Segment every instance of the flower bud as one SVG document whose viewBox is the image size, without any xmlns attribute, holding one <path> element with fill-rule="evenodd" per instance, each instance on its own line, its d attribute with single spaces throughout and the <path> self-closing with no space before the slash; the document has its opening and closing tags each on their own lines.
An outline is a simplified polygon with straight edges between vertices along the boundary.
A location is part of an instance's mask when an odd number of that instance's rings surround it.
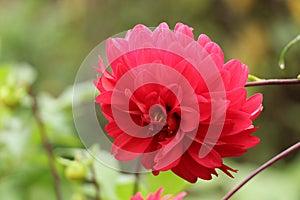
<svg viewBox="0 0 300 200">
<path fill-rule="evenodd" d="M 65 175 L 68 179 L 75 180 L 83 180 L 85 177 L 87 173 L 87 169 L 85 165 L 84 164 L 77 161 L 72 161 L 67 167 L 65 171 Z"/>
</svg>

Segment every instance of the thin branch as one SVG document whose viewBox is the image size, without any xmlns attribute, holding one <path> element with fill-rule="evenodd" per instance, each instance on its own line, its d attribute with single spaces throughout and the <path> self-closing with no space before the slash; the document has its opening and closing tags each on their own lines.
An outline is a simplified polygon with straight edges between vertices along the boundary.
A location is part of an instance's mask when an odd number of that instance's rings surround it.
<svg viewBox="0 0 300 200">
<path fill-rule="evenodd" d="M 95 200 L 101 200 L 100 191 L 100 187 L 98 181 L 97 183 L 95 168 L 93 163 L 90 167 L 91 173 L 91 178 L 92 176 L 91 183 L 94 185 L 95 189 Z"/>
<path fill-rule="evenodd" d="M 273 164 L 277 161 L 286 156 L 290 153 L 300 148 L 300 142 L 298 142 L 284 151 L 277 155 L 267 162 L 261 166 L 252 173 L 238 185 L 232 190 L 227 194 L 224 196 L 222 200 L 226 200 L 230 198 L 232 196 L 241 188 L 254 177 L 259 173 Z"/>
<path fill-rule="evenodd" d="M 270 85 L 283 85 L 296 84 L 300 84 L 300 79 L 270 79 L 266 80 L 262 80 L 258 81 L 248 82 L 245 84 L 245 87 L 257 86 Z"/>
<path fill-rule="evenodd" d="M 139 188 L 140 177 L 141 165 L 140 157 L 137 162 L 136 168 L 136 172 L 134 173 L 135 179 L 133 191 L 133 195 L 134 195 L 138 192 Z"/>
<path fill-rule="evenodd" d="M 133 195 L 134 195 L 138 192 L 139 184 L 139 177 L 140 177 L 139 173 L 134 173 L 135 177 L 135 179 L 133 191 Z"/>
<path fill-rule="evenodd" d="M 43 145 L 46 152 L 48 158 L 49 166 L 53 180 L 56 194 L 57 200 L 61 200 L 63 199 L 62 197 L 61 186 L 59 177 L 55 164 L 55 160 L 53 151 L 46 132 L 45 125 L 41 117 L 39 108 L 36 95 L 34 93 L 32 88 L 29 88 L 29 95 L 31 96 L 32 100 L 32 108 L 33 114 L 36 120 L 39 130 Z"/>
</svg>

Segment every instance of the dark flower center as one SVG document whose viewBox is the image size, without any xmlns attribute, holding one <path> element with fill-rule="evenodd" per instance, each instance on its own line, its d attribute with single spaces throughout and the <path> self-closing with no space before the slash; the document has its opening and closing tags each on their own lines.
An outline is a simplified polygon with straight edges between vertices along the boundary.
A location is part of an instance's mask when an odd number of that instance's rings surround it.
<svg viewBox="0 0 300 200">
<path fill-rule="evenodd" d="M 180 116 L 176 113 L 170 113 L 171 109 L 170 107 L 165 108 L 161 105 L 155 104 L 150 108 L 149 115 L 151 119 L 152 126 L 150 126 L 150 130 L 155 133 L 156 133 L 155 137 L 160 141 L 166 141 L 176 135 L 180 122 Z"/>
</svg>

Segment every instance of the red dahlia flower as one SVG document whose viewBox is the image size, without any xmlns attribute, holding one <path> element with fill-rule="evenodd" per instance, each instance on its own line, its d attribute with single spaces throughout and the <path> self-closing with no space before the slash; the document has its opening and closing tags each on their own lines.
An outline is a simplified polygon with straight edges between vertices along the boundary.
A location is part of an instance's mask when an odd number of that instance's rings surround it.
<svg viewBox="0 0 300 200">
<path fill-rule="evenodd" d="M 142 197 L 140 192 L 133 196 L 130 200 L 182 200 L 185 195 L 186 197 L 186 192 L 182 192 L 174 197 L 173 196 L 169 194 L 165 196 L 161 197 L 162 196 L 163 188 L 161 188 L 154 194 L 149 194 L 147 198 L 145 199 Z"/>
<path fill-rule="evenodd" d="M 147 169 L 151 169 L 153 173 L 157 174 L 161 171 L 171 170 L 179 176 L 192 183 L 196 182 L 198 178 L 209 180 L 212 174 L 217 175 L 216 169 L 220 169 L 228 175 L 232 177 L 229 171 L 236 171 L 224 164 L 222 159 L 228 157 L 239 156 L 258 143 L 259 139 L 250 135 L 258 129 L 252 125 L 252 121 L 259 115 L 262 109 L 262 94 L 256 94 L 247 99 L 247 92 L 244 87 L 248 76 L 248 67 L 237 60 L 232 60 L 224 64 L 224 57 L 221 48 L 205 35 L 200 35 L 196 42 L 191 28 L 178 22 L 173 33 L 166 23 L 162 23 L 153 31 L 142 25 L 138 25 L 132 30 L 127 32 L 125 38 L 110 38 L 106 44 L 106 52 L 111 71 L 106 70 L 100 58 L 98 71 L 103 75 L 98 78 L 96 85 L 101 94 L 96 97 L 96 103 L 99 103 L 105 116 L 109 121 L 106 127 L 107 134 L 114 139 L 111 151 L 115 158 L 121 161 L 129 161 L 141 156 L 141 164 Z"/>
</svg>

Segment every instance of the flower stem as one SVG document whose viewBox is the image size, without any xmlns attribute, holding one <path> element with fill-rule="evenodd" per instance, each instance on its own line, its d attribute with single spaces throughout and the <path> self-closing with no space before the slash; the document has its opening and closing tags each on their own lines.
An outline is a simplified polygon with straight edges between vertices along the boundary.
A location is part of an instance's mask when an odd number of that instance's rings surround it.
<svg viewBox="0 0 300 200">
<path fill-rule="evenodd" d="M 222 200 L 226 200 L 233 196 L 234 194 L 248 182 L 259 173 L 273 164 L 277 161 L 286 156 L 290 153 L 300 148 L 300 142 L 298 142 L 284 151 L 277 155 L 261 166 L 252 173 L 238 185 L 228 193 L 224 196 Z"/>
<path fill-rule="evenodd" d="M 263 79 L 259 81 L 247 82 L 245 85 L 245 87 L 259 86 L 268 85 L 281 85 L 296 84 L 300 84 L 300 79 L 295 78 L 297 79 L 269 79 L 265 80 Z"/>
<path fill-rule="evenodd" d="M 92 177 L 92 181 L 91 179 L 93 186 L 94 184 L 95 190 L 95 200 L 101 200 L 100 191 L 100 187 L 98 181 L 97 183 L 95 168 L 94 164 L 93 163 L 90 167 Z"/>
<path fill-rule="evenodd" d="M 139 173 L 135 173 L 134 176 L 135 174 L 135 179 L 133 191 L 133 195 L 134 195 L 138 192 L 139 184 Z"/>
<path fill-rule="evenodd" d="M 63 199 L 62 196 L 60 180 L 58 174 L 55 164 L 55 160 L 53 151 L 46 132 L 45 125 L 40 115 L 40 112 L 37 100 L 37 98 L 32 88 L 29 88 L 29 95 L 31 96 L 32 100 L 32 108 L 33 114 L 37 123 L 42 141 L 44 147 L 48 158 L 49 166 L 54 183 L 54 187 L 56 194 L 57 200 L 61 200 Z"/>
<path fill-rule="evenodd" d="M 137 162 L 136 168 L 136 172 L 134 173 L 135 179 L 133 190 L 133 195 L 135 195 L 138 191 L 139 187 L 140 177 L 141 164 L 140 161 L 141 163 L 140 158 Z"/>
</svg>

